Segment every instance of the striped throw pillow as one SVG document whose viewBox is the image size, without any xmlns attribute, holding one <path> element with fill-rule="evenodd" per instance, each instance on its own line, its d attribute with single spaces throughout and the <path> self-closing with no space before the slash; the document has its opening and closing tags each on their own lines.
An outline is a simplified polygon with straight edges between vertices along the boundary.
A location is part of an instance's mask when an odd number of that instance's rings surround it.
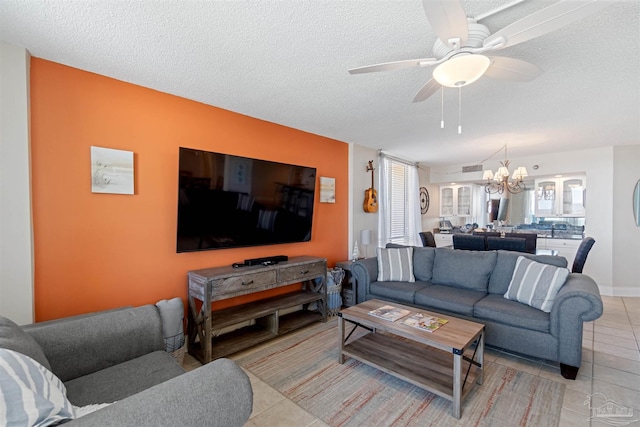
<svg viewBox="0 0 640 427">
<path fill-rule="evenodd" d="M 75 411 L 66 396 L 66 388 L 60 379 L 47 369 L 33 359 L 20 353 L 11 350 L 0 348 L 0 425 L 19 426 L 47 426 L 73 419 Z"/>
<path fill-rule="evenodd" d="M 568 268 L 562 268 L 537 262 L 521 256 L 517 260 L 511 280 L 507 292 L 503 295 L 507 299 L 517 301 L 549 313 L 559 290 L 565 282 L 569 274 Z"/>
<path fill-rule="evenodd" d="M 377 281 L 396 281 L 415 282 L 415 278 L 413 270 L 413 247 L 405 247 L 401 248 L 377 248 L 378 274 Z"/>
</svg>

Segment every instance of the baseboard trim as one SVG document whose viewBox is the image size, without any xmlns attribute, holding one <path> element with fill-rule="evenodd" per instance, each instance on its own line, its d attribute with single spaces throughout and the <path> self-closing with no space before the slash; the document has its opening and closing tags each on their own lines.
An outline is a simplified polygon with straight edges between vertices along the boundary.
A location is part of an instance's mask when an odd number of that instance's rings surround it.
<svg viewBox="0 0 640 427">
<path fill-rule="evenodd" d="M 599 286 L 600 293 L 604 296 L 623 297 L 640 297 L 640 287 L 621 287 L 603 286 Z"/>
</svg>

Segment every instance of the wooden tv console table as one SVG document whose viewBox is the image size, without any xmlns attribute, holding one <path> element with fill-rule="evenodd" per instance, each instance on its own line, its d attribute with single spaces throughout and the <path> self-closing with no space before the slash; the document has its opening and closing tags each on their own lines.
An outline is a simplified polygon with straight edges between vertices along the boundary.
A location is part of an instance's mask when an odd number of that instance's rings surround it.
<svg viewBox="0 0 640 427">
<path fill-rule="evenodd" d="M 236 268 L 229 266 L 218 267 L 188 271 L 188 352 L 203 363 L 226 356 L 272 338 L 316 321 L 326 322 L 327 318 L 326 259 L 307 256 L 298 256 L 277 264 L 265 266 L 261 265 Z M 303 283 L 301 290 L 211 312 L 211 302 L 285 286 L 296 283 Z M 224 330 L 243 323 L 251 324 L 224 334 Z M 302 310 L 286 313 L 281 311 L 302 305 Z M 318 311 L 309 310 L 309 305 L 315 301 Z M 202 304 L 198 310 L 198 300 Z M 315 279 L 321 279 L 318 284 Z"/>
</svg>

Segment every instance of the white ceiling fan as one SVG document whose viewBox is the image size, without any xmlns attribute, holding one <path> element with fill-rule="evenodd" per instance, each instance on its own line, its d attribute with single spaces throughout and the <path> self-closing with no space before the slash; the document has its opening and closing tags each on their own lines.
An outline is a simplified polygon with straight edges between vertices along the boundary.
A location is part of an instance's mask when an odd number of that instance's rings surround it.
<svg viewBox="0 0 640 427">
<path fill-rule="evenodd" d="M 506 48 L 546 34 L 599 11 L 612 3 L 605 0 L 562 0 L 513 23 L 493 34 L 484 25 L 477 23 L 477 19 L 467 18 L 460 0 L 423 0 L 422 3 L 428 20 L 437 37 L 433 50 L 434 57 L 382 63 L 350 69 L 348 73 L 355 74 L 438 65 L 433 72 L 433 77 L 421 88 L 413 99 L 413 103 L 424 101 L 436 92 L 441 86 L 454 87 L 461 87 L 472 83 L 484 75 L 494 78 L 522 82 L 530 81 L 543 73 L 540 68 L 528 62 L 513 58 L 497 56 L 484 56 L 485 52 Z M 514 1 L 500 10 L 518 3 Z"/>
</svg>

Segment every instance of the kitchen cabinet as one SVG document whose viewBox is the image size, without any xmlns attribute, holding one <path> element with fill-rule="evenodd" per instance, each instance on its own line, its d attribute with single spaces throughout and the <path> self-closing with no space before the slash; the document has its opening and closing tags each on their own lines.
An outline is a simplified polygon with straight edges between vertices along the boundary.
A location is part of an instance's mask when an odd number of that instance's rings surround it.
<svg viewBox="0 0 640 427">
<path fill-rule="evenodd" d="M 586 214 L 586 176 L 582 175 L 556 178 L 541 178 L 535 180 L 536 202 L 535 213 L 537 217 L 584 217 Z"/>
<path fill-rule="evenodd" d="M 456 216 L 467 217 L 473 216 L 472 211 L 473 207 L 472 200 L 472 195 L 473 193 L 471 185 L 457 185 L 453 186 L 440 186 L 440 217 L 452 217 Z"/>
<path fill-rule="evenodd" d="M 436 242 L 436 247 L 444 247 L 448 246 L 452 247 L 453 245 L 453 234 L 435 233 L 434 238 Z"/>
</svg>

